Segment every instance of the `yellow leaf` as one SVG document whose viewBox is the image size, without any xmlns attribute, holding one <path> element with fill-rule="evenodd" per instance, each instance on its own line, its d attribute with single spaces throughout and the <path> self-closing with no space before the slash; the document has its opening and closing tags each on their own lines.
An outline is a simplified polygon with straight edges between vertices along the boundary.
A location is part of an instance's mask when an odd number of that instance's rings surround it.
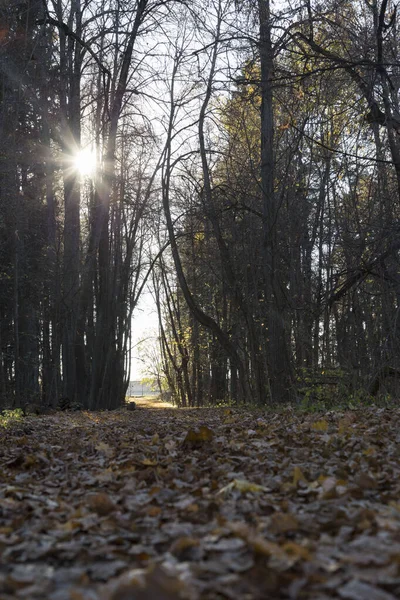
<svg viewBox="0 0 400 600">
<path fill-rule="evenodd" d="M 185 438 L 183 442 L 183 447 L 197 447 L 202 445 L 207 442 L 209 442 L 213 440 L 214 435 L 213 431 L 203 424 L 199 429 L 190 429 L 187 433 Z"/>
<path fill-rule="evenodd" d="M 9 535 L 13 533 L 14 532 L 14 528 L 9 526 L 2 526 L 4 527 L 0 527 L 0 535 Z"/>
<path fill-rule="evenodd" d="M 314 431 L 318 431 L 325 432 L 327 431 L 329 427 L 328 422 L 324 419 L 317 421 L 314 423 L 311 426 Z"/>
<path fill-rule="evenodd" d="M 301 467 L 295 467 L 293 473 L 293 485 L 296 486 L 297 486 L 300 481 L 307 483 L 307 480 L 302 471 L 300 468 Z"/>
<path fill-rule="evenodd" d="M 226 494 L 234 490 L 237 490 L 242 493 L 253 492 L 253 493 L 264 492 L 270 492 L 269 488 L 244 480 L 234 479 L 231 483 L 219 490 L 218 494 Z"/>
<path fill-rule="evenodd" d="M 142 464 L 146 466 L 156 466 L 158 464 L 157 461 L 151 460 L 153 459 L 146 458 L 142 460 L 141 463 Z"/>
</svg>

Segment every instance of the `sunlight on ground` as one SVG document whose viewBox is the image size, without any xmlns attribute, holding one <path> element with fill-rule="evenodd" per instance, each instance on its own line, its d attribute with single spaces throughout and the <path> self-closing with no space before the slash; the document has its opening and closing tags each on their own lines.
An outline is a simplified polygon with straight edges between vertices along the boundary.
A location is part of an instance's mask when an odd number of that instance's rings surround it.
<svg viewBox="0 0 400 600">
<path fill-rule="evenodd" d="M 169 402 L 161 400 L 158 396 L 144 396 L 142 397 L 131 397 L 127 398 L 127 403 L 134 401 L 138 408 L 176 408 L 176 406 Z"/>
</svg>

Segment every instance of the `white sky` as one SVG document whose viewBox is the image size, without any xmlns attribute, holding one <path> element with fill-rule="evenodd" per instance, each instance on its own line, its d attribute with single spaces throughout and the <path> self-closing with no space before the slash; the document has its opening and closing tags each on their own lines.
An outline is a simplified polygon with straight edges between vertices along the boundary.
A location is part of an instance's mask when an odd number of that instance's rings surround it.
<svg viewBox="0 0 400 600">
<path fill-rule="evenodd" d="M 132 349 L 131 372 L 130 378 L 132 381 L 141 379 L 146 375 L 143 373 L 144 365 L 143 359 L 140 355 L 140 350 L 138 343 L 144 339 L 156 337 L 158 334 L 158 319 L 157 312 L 154 300 L 150 292 L 145 288 L 133 314 L 132 327 Z M 154 340 L 150 339 L 148 341 L 149 345 Z"/>
</svg>

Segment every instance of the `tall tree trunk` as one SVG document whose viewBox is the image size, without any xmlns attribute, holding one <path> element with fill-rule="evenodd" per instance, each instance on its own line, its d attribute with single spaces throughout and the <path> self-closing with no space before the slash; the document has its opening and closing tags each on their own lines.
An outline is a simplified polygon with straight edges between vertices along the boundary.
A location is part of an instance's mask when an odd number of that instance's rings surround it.
<svg viewBox="0 0 400 600">
<path fill-rule="evenodd" d="M 77 400 L 79 393 L 76 374 L 76 360 L 75 355 L 76 333 L 79 303 L 80 275 L 80 183 L 77 171 L 73 166 L 73 160 L 81 146 L 81 76 L 82 58 L 81 49 L 77 42 L 69 36 L 66 40 L 65 32 L 60 28 L 60 53 L 66 52 L 66 58 L 61 57 L 61 79 L 65 78 L 69 85 L 62 84 L 60 102 L 63 118 L 63 129 L 64 189 L 64 221 L 63 288 L 64 326 L 62 343 L 63 349 L 63 392 L 72 401 Z M 70 30 L 75 29 L 76 34 L 80 39 L 82 31 L 82 16 L 80 0 L 72 0 L 68 26 Z M 58 10 L 62 18 L 62 9 L 59 3 Z"/>
<path fill-rule="evenodd" d="M 279 249 L 278 240 L 279 206 L 274 188 L 274 123 L 272 81 L 274 67 L 273 62 L 273 47 L 271 37 L 271 25 L 270 0 L 258 0 L 260 37 L 261 96 L 261 175 L 263 206 L 263 252 L 265 297 L 267 324 L 267 356 L 271 396 L 272 402 L 282 402 L 290 400 L 293 394 L 292 384 L 293 380 L 290 353 L 288 345 L 289 335 L 285 323 L 285 314 L 286 302 Z"/>
</svg>

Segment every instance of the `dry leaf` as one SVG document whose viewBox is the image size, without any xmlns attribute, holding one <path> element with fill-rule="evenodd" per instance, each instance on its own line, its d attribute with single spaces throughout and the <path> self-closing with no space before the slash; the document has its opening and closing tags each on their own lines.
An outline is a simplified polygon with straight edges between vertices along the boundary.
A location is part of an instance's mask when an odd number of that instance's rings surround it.
<svg viewBox="0 0 400 600">
<path fill-rule="evenodd" d="M 358 487 L 365 490 L 374 489 L 376 489 L 378 485 L 376 481 L 372 476 L 367 473 L 363 471 L 361 471 L 354 477 L 354 481 Z"/>
<path fill-rule="evenodd" d="M 114 450 L 108 443 L 102 442 L 100 442 L 95 445 L 96 450 L 101 453 L 108 457 L 112 457 L 114 454 Z"/>
<path fill-rule="evenodd" d="M 252 492 L 253 493 L 259 493 L 263 492 L 266 493 L 270 491 L 269 488 L 256 484 L 250 482 L 245 480 L 234 479 L 231 483 L 221 489 L 217 493 L 218 495 L 227 494 L 231 491 L 236 490 L 242 493 Z"/>
<path fill-rule="evenodd" d="M 183 448 L 193 448 L 200 447 L 212 441 L 214 437 L 214 432 L 204 424 L 197 429 L 190 429 L 187 433 L 182 445 Z"/>
<path fill-rule="evenodd" d="M 296 517 L 289 513 L 279 513 L 279 512 L 272 515 L 271 522 L 269 527 L 269 531 L 274 534 L 280 534 L 285 533 L 291 531 L 295 531 L 298 529 L 299 525 Z"/>
<path fill-rule="evenodd" d="M 307 483 L 307 480 L 302 471 L 299 467 L 295 467 L 293 471 L 293 485 L 296 486 L 298 485 L 300 481 Z"/>
<path fill-rule="evenodd" d="M 329 427 L 329 426 L 328 422 L 324 419 L 323 419 L 313 423 L 311 426 L 314 431 L 327 432 Z"/>
<path fill-rule="evenodd" d="M 114 511 L 116 507 L 114 503 L 110 497 L 104 492 L 101 492 L 96 494 L 88 496 L 87 502 L 89 507 L 100 516 L 105 516 L 109 514 Z"/>
</svg>

